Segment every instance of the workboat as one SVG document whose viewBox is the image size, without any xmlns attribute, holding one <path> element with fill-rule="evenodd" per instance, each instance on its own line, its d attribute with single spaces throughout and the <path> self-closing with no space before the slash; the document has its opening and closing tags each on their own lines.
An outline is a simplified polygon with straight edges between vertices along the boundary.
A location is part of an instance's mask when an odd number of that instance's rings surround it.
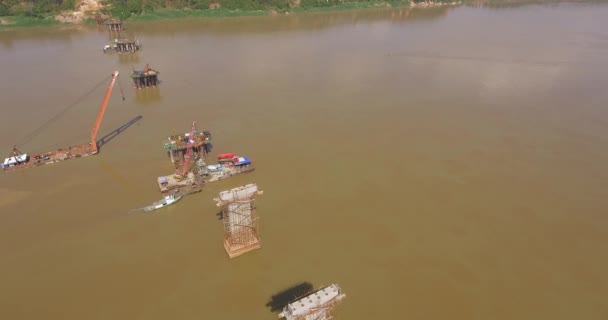
<svg viewBox="0 0 608 320">
<path fill-rule="evenodd" d="M 150 205 L 143 208 L 143 211 L 148 212 L 156 210 L 170 205 L 180 200 L 183 197 L 180 195 L 173 194 L 166 196 L 162 199 Z"/>
</svg>

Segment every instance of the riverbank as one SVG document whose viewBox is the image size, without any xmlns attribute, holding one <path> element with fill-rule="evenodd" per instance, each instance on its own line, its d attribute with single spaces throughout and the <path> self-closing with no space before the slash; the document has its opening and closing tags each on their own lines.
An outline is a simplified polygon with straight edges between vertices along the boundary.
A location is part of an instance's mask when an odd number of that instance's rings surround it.
<svg viewBox="0 0 608 320">
<path fill-rule="evenodd" d="M 361 10 L 379 8 L 394 8 L 401 7 L 423 8 L 450 5 L 452 6 L 464 3 L 463 1 L 445 2 L 447 1 L 429 2 L 422 2 L 414 3 L 408 0 L 403 1 L 384 1 L 346 2 L 330 6 L 296 6 L 286 9 L 267 8 L 263 10 L 250 10 L 230 9 L 213 7 L 209 9 L 159 9 L 139 14 L 133 14 L 124 21 L 147 21 L 165 19 L 194 18 L 216 18 L 272 15 L 270 16 L 287 15 L 310 12 L 328 11 Z M 56 17 L 37 18 L 22 16 L 16 16 L 14 17 L 0 17 L 0 30 L 21 27 L 45 26 L 62 24 L 66 25 L 73 24 L 93 24 L 96 22 L 90 17 L 84 18 L 75 23 L 66 22 L 65 18 L 59 22 Z"/>
<path fill-rule="evenodd" d="M 282 15 L 286 15 L 309 12 L 326 11 L 334 11 L 379 8 L 404 7 L 410 6 L 410 3 L 406 1 L 400 1 L 398 2 L 351 2 L 333 6 L 304 8 L 298 7 L 287 10 L 270 9 L 266 10 L 234 10 L 226 9 L 188 10 L 159 10 L 152 12 L 132 16 L 127 20 L 134 21 L 143 21 L 163 19 L 188 18 L 205 17 L 205 18 L 224 17 L 257 16 L 272 15 L 270 16 Z"/>
<path fill-rule="evenodd" d="M 46 26 L 62 24 L 52 17 L 43 18 L 45 19 L 23 16 L 6 16 L 4 17 L 0 17 L 0 30 L 5 29 L 19 27 L 25 27 Z"/>
</svg>

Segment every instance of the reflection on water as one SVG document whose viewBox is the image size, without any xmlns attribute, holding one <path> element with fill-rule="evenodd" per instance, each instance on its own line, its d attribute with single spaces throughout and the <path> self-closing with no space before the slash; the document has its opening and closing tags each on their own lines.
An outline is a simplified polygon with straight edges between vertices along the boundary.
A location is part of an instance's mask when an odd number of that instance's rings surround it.
<svg viewBox="0 0 608 320">
<path fill-rule="evenodd" d="M 135 100 L 138 104 L 147 105 L 151 105 L 157 103 L 161 101 L 160 87 L 149 87 L 151 88 L 133 89 L 135 92 Z M 159 80 L 159 86 L 162 85 Z"/>
<path fill-rule="evenodd" d="M 138 66 L 132 66 L 134 65 L 142 63 L 140 58 L 141 50 L 138 51 L 138 52 L 121 54 L 117 53 L 115 55 L 119 58 L 117 58 L 119 63 L 122 64 L 131 66 L 137 70 L 142 69 Z"/>
</svg>

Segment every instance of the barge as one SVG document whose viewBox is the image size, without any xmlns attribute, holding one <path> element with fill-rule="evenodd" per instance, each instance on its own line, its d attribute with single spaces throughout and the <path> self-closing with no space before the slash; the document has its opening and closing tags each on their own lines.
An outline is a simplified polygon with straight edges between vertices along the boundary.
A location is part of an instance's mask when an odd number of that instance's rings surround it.
<svg viewBox="0 0 608 320">
<path fill-rule="evenodd" d="M 249 157 L 235 157 L 230 163 L 220 163 L 212 165 L 207 165 L 203 159 L 199 158 L 191 168 L 187 168 L 170 175 L 157 177 L 157 182 L 161 193 L 165 194 L 169 194 L 174 192 L 178 192 L 187 194 L 201 191 L 205 184 L 229 178 L 234 176 L 251 172 L 255 169 Z"/>
<path fill-rule="evenodd" d="M 124 53 L 134 53 L 140 49 L 140 44 L 137 39 L 133 40 L 129 39 L 115 39 L 112 43 L 104 46 L 103 51 L 105 53 L 111 52 Z"/>
<path fill-rule="evenodd" d="M 202 173 L 205 183 L 217 181 L 229 178 L 236 175 L 243 174 L 251 172 L 255 170 L 255 168 L 248 157 L 235 157 L 230 161 L 221 161 L 220 163 L 213 165 L 209 165 L 205 167 Z"/>
<path fill-rule="evenodd" d="M 1 167 L 5 171 L 30 168 L 83 157 L 93 155 L 99 153 L 99 147 L 96 140 L 97 134 L 111 95 L 113 87 L 119 74 L 119 71 L 114 71 L 103 101 L 92 129 L 90 142 L 85 144 L 70 146 L 46 152 L 30 154 L 19 151 L 16 146 L 13 147 L 11 155 L 2 162 Z"/>
</svg>

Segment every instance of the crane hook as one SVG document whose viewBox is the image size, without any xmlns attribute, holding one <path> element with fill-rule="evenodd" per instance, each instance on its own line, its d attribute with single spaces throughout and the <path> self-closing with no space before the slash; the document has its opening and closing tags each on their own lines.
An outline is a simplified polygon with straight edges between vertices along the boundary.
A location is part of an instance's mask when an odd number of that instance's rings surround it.
<svg viewBox="0 0 608 320">
<path fill-rule="evenodd" d="M 121 93 L 122 99 L 124 102 L 125 100 L 125 98 L 121 83 L 121 81 L 122 80 L 118 79 L 119 89 Z"/>
</svg>

